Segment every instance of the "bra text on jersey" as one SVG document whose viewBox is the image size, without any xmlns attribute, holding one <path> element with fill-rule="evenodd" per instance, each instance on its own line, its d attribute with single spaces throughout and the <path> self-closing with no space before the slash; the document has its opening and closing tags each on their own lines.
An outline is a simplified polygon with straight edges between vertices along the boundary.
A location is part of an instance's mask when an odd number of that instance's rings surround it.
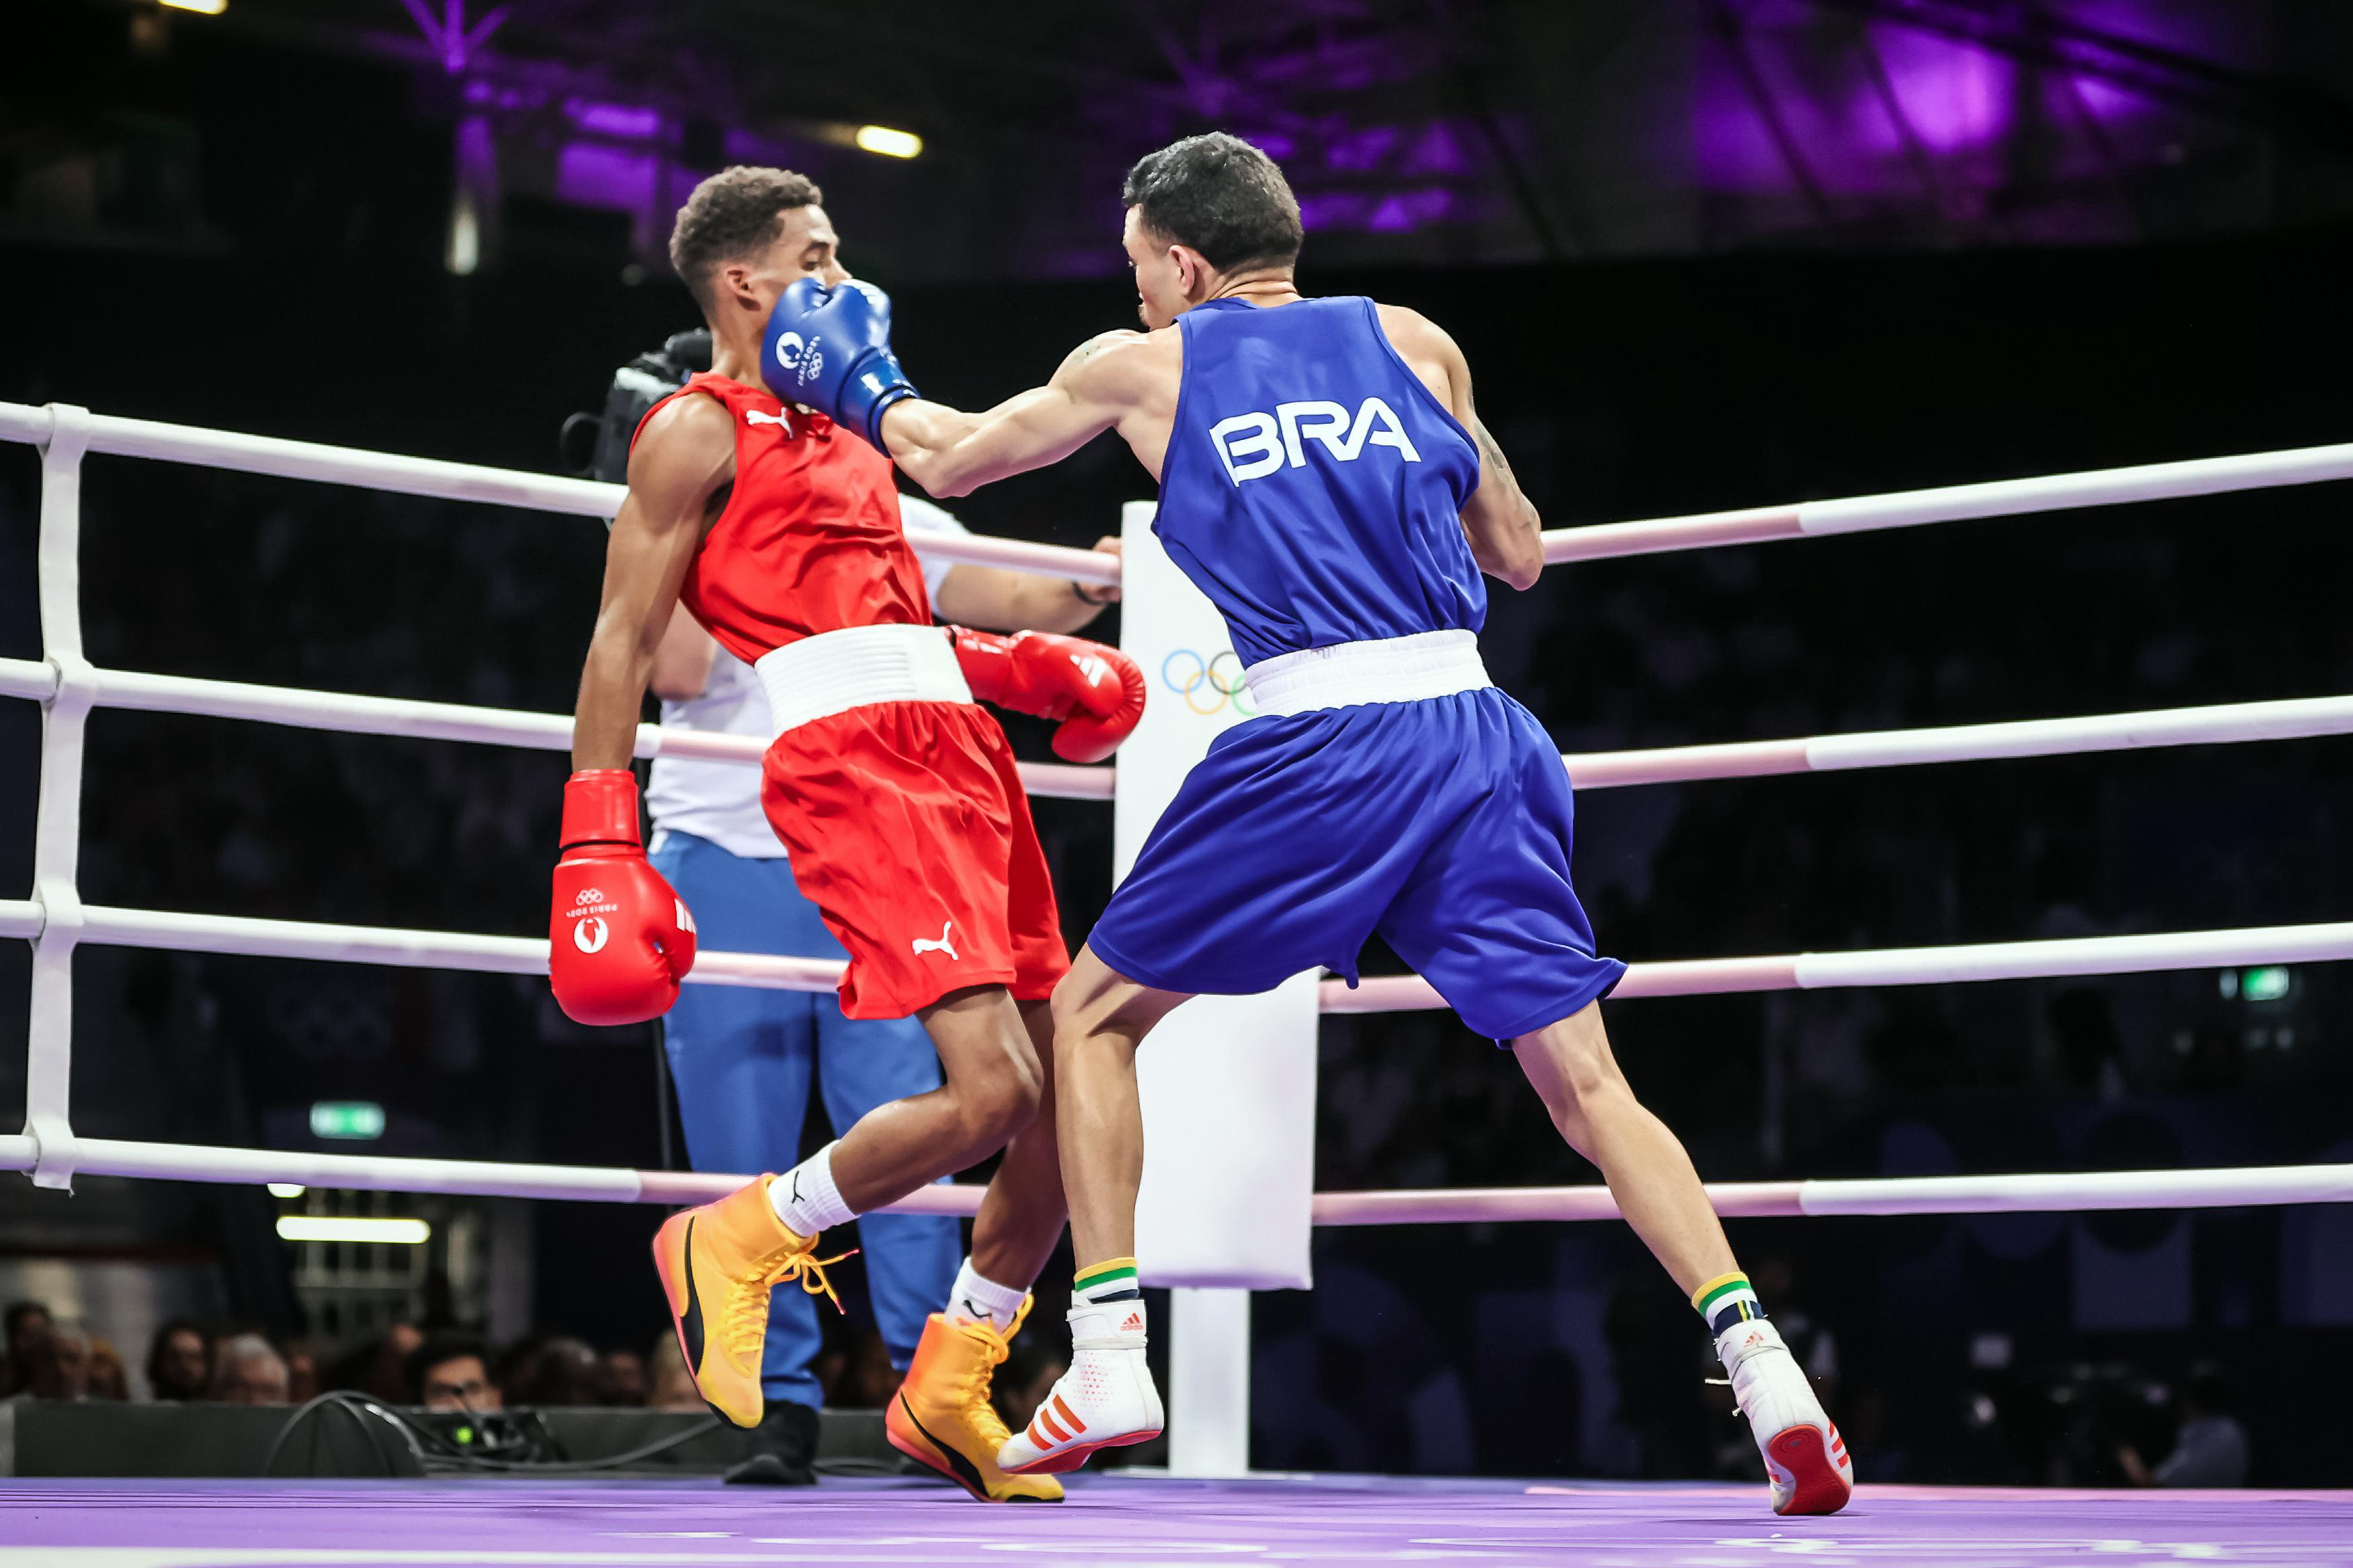
<svg viewBox="0 0 2353 1568">
<path fill-rule="evenodd" d="M 1422 460 L 1395 411 L 1381 397 L 1366 397 L 1352 417 L 1344 405 L 1322 400 L 1280 403 L 1273 413 L 1254 412 L 1219 420 L 1208 432 L 1233 485 L 1272 473 L 1284 466 L 1305 467 L 1307 443 L 1319 443 L 1336 462 L 1354 462 L 1370 447 L 1390 447 L 1409 463 Z"/>
</svg>

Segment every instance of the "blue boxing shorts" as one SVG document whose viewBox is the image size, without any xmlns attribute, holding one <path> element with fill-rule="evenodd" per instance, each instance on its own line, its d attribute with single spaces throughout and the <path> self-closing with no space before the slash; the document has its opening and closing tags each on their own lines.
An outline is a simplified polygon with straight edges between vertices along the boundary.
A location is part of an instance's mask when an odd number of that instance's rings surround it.
<svg viewBox="0 0 2353 1568">
<path fill-rule="evenodd" d="M 1231 994 L 1261 992 L 1305 969 L 1325 966 L 1356 984 L 1361 946 L 1377 931 L 1477 1032 L 1504 1042 L 1570 1016 L 1616 985 L 1626 965 L 1600 956 L 1571 880 L 1572 791 L 1559 753 L 1531 713 L 1498 689 L 1487 687 L 1446 695 L 1257 717 L 1221 733 L 1183 783 L 1087 942 L 1097 956 L 1127 979 L 1173 993 Z"/>
</svg>

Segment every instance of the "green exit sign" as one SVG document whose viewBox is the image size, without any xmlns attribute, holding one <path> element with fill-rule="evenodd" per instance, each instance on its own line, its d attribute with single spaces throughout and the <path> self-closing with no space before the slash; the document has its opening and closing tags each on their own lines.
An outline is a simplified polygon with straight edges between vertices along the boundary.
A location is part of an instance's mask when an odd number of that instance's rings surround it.
<svg viewBox="0 0 2353 1568">
<path fill-rule="evenodd" d="M 2267 966 L 2245 969 L 2241 974 L 2241 994 L 2249 1002 L 2259 1002 L 2276 1000 L 2287 995 L 2292 984 L 2291 970 L 2283 966 Z"/>
<path fill-rule="evenodd" d="M 385 1115 L 380 1104 L 362 1101 L 324 1101 L 312 1104 L 309 1119 L 311 1134 L 323 1140 L 364 1141 L 380 1138 L 385 1128 Z"/>
</svg>

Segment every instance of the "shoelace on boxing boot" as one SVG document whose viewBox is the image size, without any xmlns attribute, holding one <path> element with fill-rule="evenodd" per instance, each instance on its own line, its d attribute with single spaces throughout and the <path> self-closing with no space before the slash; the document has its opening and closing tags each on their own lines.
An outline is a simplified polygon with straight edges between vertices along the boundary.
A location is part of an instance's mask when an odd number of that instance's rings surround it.
<svg viewBox="0 0 2353 1568">
<path fill-rule="evenodd" d="M 989 1396 L 995 1369 L 1009 1356 L 1009 1334 L 1001 1336 L 986 1323 L 957 1323 L 956 1331 L 983 1346 L 981 1359 L 961 1374 L 953 1396 L 966 1419 L 986 1443 L 999 1448 L 1010 1436 Z"/>
<path fill-rule="evenodd" d="M 811 1246 L 780 1247 L 757 1259 L 732 1282 L 738 1288 L 730 1292 L 723 1325 L 723 1336 L 729 1353 L 740 1362 L 759 1352 L 765 1339 L 767 1289 L 788 1280 L 798 1284 L 810 1296 L 823 1295 L 832 1300 L 838 1311 L 847 1313 L 825 1270 L 856 1255 L 858 1248 L 823 1259 L 813 1256 L 813 1237 Z"/>
</svg>

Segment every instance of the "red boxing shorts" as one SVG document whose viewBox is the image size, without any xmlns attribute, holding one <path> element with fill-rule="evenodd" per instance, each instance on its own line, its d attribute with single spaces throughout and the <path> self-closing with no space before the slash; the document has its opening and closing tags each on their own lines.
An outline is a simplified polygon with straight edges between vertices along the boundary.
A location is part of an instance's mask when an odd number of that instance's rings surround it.
<svg viewBox="0 0 2353 1568">
<path fill-rule="evenodd" d="M 1045 1000 L 1070 965 L 1051 883 L 1008 742 L 997 721 L 973 703 L 923 700 L 866 704 L 796 726 L 775 740 L 764 758 L 763 808 L 791 858 L 796 881 L 850 956 L 839 993 L 844 1015 L 860 1019 L 902 1017 L 963 987 L 1004 984 L 1018 1001 Z"/>
</svg>

